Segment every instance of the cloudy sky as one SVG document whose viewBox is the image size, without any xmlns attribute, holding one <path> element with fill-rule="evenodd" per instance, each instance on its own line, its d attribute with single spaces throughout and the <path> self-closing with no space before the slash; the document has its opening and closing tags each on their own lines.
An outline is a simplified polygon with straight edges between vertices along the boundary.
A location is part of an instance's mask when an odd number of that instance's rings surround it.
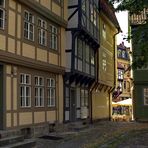
<svg viewBox="0 0 148 148">
<path fill-rule="evenodd" d="M 118 35 L 117 38 L 117 44 L 121 44 L 119 43 L 124 42 L 124 44 L 128 47 L 130 47 L 130 44 L 126 41 L 122 39 L 125 37 L 127 37 L 128 33 L 128 15 L 127 11 L 122 12 L 116 13 L 117 18 L 120 25 L 121 29 L 123 32 Z"/>
</svg>

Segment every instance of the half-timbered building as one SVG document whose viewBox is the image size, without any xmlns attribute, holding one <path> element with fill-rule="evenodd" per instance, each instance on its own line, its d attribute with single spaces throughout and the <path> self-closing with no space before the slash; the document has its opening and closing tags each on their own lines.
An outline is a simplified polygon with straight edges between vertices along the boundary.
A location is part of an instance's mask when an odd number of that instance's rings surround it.
<svg viewBox="0 0 148 148">
<path fill-rule="evenodd" d="M 96 76 L 97 61 L 97 57 L 99 45 L 99 24 L 98 17 L 99 17 L 98 13 L 99 9 L 98 8 L 99 2 L 96 0 L 69 0 L 68 3 L 68 26 L 66 30 L 67 31 L 66 54 L 66 74 L 64 78 L 65 80 L 64 112 L 64 121 L 67 122 L 72 122 L 77 121 L 83 119 L 88 119 L 90 116 L 90 106 L 91 108 L 90 99 L 90 89 L 91 85 L 95 82 Z"/>
<path fill-rule="evenodd" d="M 65 29 L 67 25 L 67 0 L 0 0 L 0 128 L 1 130 L 17 128 L 37 132 L 44 132 L 44 126 L 48 128 L 50 123 L 63 123 L 63 76 L 65 72 L 65 42 L 66 38 Z"/>
<path fill-rule="evenodd" d="M 109 120 L 111 117 L 111 110 L 112 94 L 116 86 L 116 62 L 117 64 L 116 55 L 116 36 L 121 30 L 117 20 L 113 6 L 109 4 L 107 0 L 101 0 L 99 1 L 100 5 L 99 22 L 99 26 L 100 32 L 99 30 L 100 42 L 100 46 L 98 54 L 98 67 L 96 68 L 97 74 L 97 79 L 95 83 L 93 84 L 92 97 L 92 104 L 91 113 L 92 117 L 91 117 L 93 121 L 98 120 Z"/>
</svg>

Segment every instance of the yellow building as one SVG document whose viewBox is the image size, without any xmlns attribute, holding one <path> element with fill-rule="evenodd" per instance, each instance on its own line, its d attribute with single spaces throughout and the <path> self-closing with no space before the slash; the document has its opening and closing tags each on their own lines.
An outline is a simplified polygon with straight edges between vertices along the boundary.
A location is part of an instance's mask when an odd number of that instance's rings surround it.
<svg viewBox="0 0 148 148">
<path fill-rule="evenodd" d="M 44 127 L 48 127 L 48 124 L 57 122 L 59 123 L 63 122 L 63 75 L 65 72 L 65 30 L 67 23 L 67 1 L 53 0 L 1 0 L 0 4 L 0 52 L 0 119 L 1 117 L 0 126 L 1 130 L 18 128 L 23 129 L 34 128 L 34 132 L 40 131 L 40 132 L 44 131 Z M 42 130 L 38 130 L 41 126 Z"/>
<path fill-rule="evenodd" d="M 116 61 L 115 56 L 116 58 L 116 52 L 115 45 L 116 43 L 115 38 L 116 34 L 120 31 L 120 28 L 117 20 L 115 14 L 113 7 L 108 4 L 106 0 L 101 0 L 100 3 L 100 14 L 99 18 L 100 38 L 100 46 L 98 56 L 98 66 L 97 70 L 98 74 L 97 73 L 98 78 L 97 81 L 92 89 L 92 116 L 92 120 L 106 119 L 110 119 L 111 113 L 111 109 L 112 95 L 112 91 L 114 90 L 116 82 L 116 69 L 115 71 L 116 65 Z"/>
</svg>

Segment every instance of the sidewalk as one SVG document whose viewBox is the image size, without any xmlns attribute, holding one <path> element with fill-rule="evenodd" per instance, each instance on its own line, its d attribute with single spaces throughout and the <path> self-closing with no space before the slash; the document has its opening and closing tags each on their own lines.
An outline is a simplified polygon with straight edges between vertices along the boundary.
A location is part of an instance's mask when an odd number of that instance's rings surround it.
<svg viewBox="0 0 148 148">
<path fill-rule="evenodd" d="M 115 145 L 119 143 L 119 147 L 121 145 L 124 147 L 122 143 L 120 144 L 118 140 L 118 139 L 120 136 L 123 141 L 124 135 L 126 135 L 127 133 L 128 137 L 132 137 L 132 135 L 128 133 L 130 133 L 130 131 L 136 131 L 138 130 L 143 131 L 147 130 L 148 132 L 148 123 L 127 122 L 116 122 L 106 121 L 103 121 L 90 125 L 90 127 L 81 131 L 70 132 L 58 133 L 53 133 L 49 135 L 52 136 L 56 136 L 57 138 L 57 140 L 51 140 L 52 137 L 49 138 L 51 139 L 47 139 L 37 138 L 37 148 L 78 148 L 91 147 L 89 148 L 98 147 L 102 147 L 106 148 L 111 147 L 108 145 Z M 148 134 L 146 135 L 145 133 L 147 140 L 148 138 Z M 146 143 L 145 141 L 146 145 L 148 148 L 148 142 Z M 129 143 L 127 141 L 127 146 Z"/>
</svg>

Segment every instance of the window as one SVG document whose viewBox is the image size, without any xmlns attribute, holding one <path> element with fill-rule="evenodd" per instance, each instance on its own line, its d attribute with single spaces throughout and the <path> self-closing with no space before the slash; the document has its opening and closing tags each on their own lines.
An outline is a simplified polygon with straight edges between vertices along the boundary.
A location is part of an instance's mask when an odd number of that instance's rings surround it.
<svg viewBox="0 0 148 148">
<path fill-rule="evenodd" d="M 0 29 L 4 29 L 5 21 L 5 9 L 4 11 L 5 5 L 5 0 L 0 0 Z"/>
<path fill-rule="evenodd" d="M 144 105 L 148 105 L 148 88 L 144 88 Z"/>
<path fill-rule="evenodd" d="M 31 105 L 31 76 L 28 74 L 20 74 L 20 98 L 21 104 L 20 102 L 21 107 L 30 107 Z"/>
<path fill-rule="evenodd" d="M 123 86 L 124 90 L 126 90 L 126 81 L 124 81 Z"/>
<path fill-rule="evenodd" d="M 126 58 L 126 53 L 123 49 L 122 54 L 122 58 Z"/>
<path fill-rule="evenodd" d="M 118 79 L 123 79 L 123 73 L 124 75 L 123 71 L 124 70 L 118 69 Z"/>
<path fill-rule="evenodd" d="M 122 54 L 121 50 L 118 50 L 118 57 L 121 57 L 122 55 Z"/>
<path fill-rule="evenodd" d="M 81 105 L 82 107 L 87 106 L 88 106 L 88 90 L 84 89 L 81 89 Z"/>
<path fill-rule="evenodd" d="M 50 78 L 48 79 L 47 80 L 47 92 L 48 106 L 51 107 L 55 107 L 55 100 L 56 98 L 54 97 L 56 96 L 55 92 L 56 94 L 55 89 L 56 85 L 55 84 L 55 79 L 54 78 Z"/>
<path fill-rule="evenodd" d="M 5 7 L 5 0 L 0 0 L 0 6 Z"/>
<path fill-rule="evenodd" d="M 82 71 L 82 67 L 83 61 L 82 63 L 83 55 L 83 45 L 82 40 L 78 39 L 78 56 L 77 54 L 78 58 L 78 70 L 81 71 Z"/>
<path fill-rule="evenodd" d="M 46 46 L 47 42 L 47 33 L 46 28 L 47 30 L 47 25 L 46 21 L 42 20 L 43 19 L 38 19 L 38 41 L 40 45 Z"/>
<path fill-rule="evenodd" d="M 35 76 L 35 106 L 38 107 L 43 107 L 44 105 L 44 78 L 39 76 Z"/>
<path fill-rule="evenodd" d="M 70 107 L 70 90 L 67 86 L 65 89 L 66 90 L 65 99 L 65 107 L 68 108 Z"/>
<path fill-rule="evenodd" d="M 107 67 L 107 62 L 106 57 L 106 53 L 103 53 L 102 66 L 103 71 L 105 71 L 106 73 Z"/>
<path fill-rule="evenodd" d="M 93 75 L 94 77 L 95 73 L 95 53 L 93 49 L 91 49 L 90 53 L 91 51 L 90 55 L 91 53 L 91 75 Z"/>
<path fill-rule="evenodd" d="M 75 42 L 75 48 L 76 46 L 75 51 L 75 69 L 79 71 L 84 72 L 88 74 L 91 74 L 93 77 L 95 74 L 95 52 L 93 48 L 88 45 L 85 41 L 83 41 L 79 38 L 77 38 Z"/>
<path fill-rule="evenodd" d="M 58 49 L 58 28 L 52 25 L 50 25 L 50 48 L 56 50 Z"/>
<path fill-rule="evenodd" d="M 24 14 L 24 37 L 29 40 L 32 40 L 33 42 L 34 38 L 34 18 L 33 14 L 27 11 L 25 11 Z"/>
<path fill-rule="evenodd" d="M 121 82 L 119 82 L 119 89 L 121 93 L 123 88 L 123 83 Z"/>
<path fill-rule="evenodd" d="M 90 53 L 89 55 L 90 49 L 88 45 L 86 45 L 86 57 L 85 61 L 86 65 L 86 73 L 88 73 L 89 75 L 90 71 Z"/>
<path fill-rule="evenodd" d="M 106 39 L 106 26 L 103 22 L 103 27 L 102 32 L 103 38 Z"/>
</svg>

